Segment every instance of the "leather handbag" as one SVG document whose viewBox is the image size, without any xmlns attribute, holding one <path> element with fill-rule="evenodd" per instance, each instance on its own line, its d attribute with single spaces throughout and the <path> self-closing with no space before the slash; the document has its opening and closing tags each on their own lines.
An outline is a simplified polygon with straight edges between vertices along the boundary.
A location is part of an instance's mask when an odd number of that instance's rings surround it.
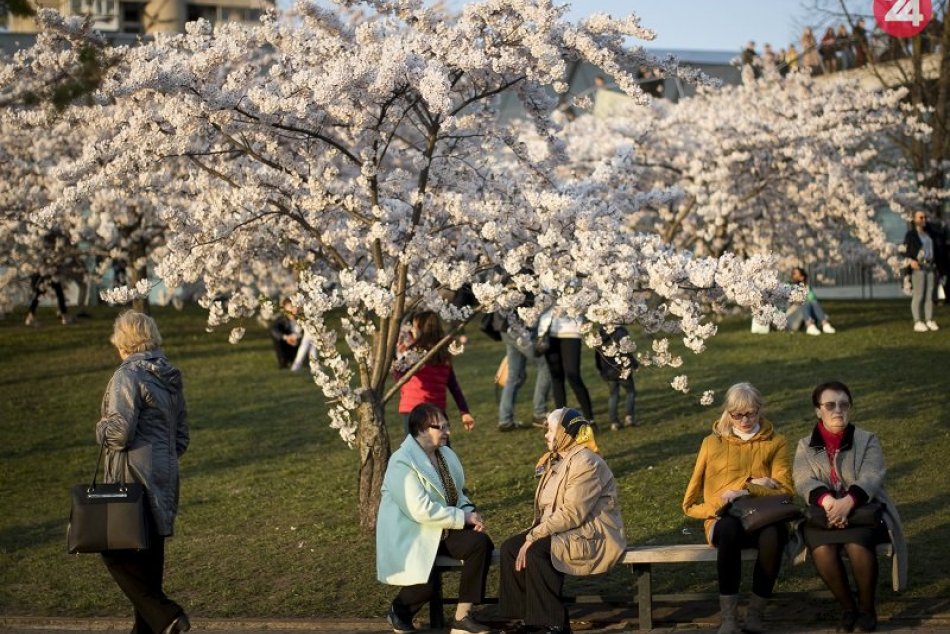
<svg viewBox="0 0 950 634">
<path fill-rule="evenodd" d="M 143 550 L 149 547 L 145 486 L 135 482 L 97 483 L 98 472 L 105 446 L 103 442 L 91 484 L 79 484 L 71 488 L 71 509 L 67 533 L 67 549 L 70 554 L 81 553 L 97 553 L 110 550 Z"/>
<path fill-rule="evenodd" d="M 881 521 L 883 516 L 884 504 L 877 502 L 869 502 L 853 509 L 848 517 L 847 527 L 876 527 Z M 826 511 L 823 507 L 816 505 L 811 505 L 804 511 L 808 525 L 818 528 L 829 528 Z"/>
<path fill-rule="evenodd" d="M 749 532 L 758 530 L 770 524 L 790 521 L 801 516 L 801 511 L 789 495 L 768 495 L 764 496 L 745 496 L 735 499 L 727 508 L 728 514 L 739 519 L 745 531 Z"/>
</svg>

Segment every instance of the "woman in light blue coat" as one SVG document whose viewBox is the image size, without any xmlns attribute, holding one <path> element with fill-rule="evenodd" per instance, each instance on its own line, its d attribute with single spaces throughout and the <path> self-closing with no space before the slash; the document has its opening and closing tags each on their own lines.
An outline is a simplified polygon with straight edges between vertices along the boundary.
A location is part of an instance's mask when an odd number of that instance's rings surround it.
<svg viewBox="0 0 950 634">
<path fill-rule="evenodd" d="M 436 556 L 442 554 L 463 560 L 457 609 L 450 634 L 485 634 L 491 630 L 469 615 L 472 605 L 483 602 L 487 575 L 494 546 L 490 538 L 484 532 L 484 521 L 464 492 L 465 481 L 463 469 L 457 455 L 448 447 L 449 423 L 443 411 L 434 405 L 423 403 L 412 409 L 408 418 L 409 435 L 391 457 L 383 482 L 376 532 L 377 560 L 377 577 L 381 582 L 402 587 L 390 607 L 387 619 L 396 634 L 415 631 L 412 621 L 414 614 L 429 601 L 433 591 L 433 570 Z"/>
</svg>

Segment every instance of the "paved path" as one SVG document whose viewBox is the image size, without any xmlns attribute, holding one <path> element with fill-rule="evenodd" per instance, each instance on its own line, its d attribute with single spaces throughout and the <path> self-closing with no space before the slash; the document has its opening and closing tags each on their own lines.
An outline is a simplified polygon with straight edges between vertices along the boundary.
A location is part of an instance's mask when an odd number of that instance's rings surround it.
<svg viewBox="0 0 950 634">
<path fill-rule="evenodd" d="M 209 619 L 194 615 L 191 619 L 193 632 L 233 632 L 237 634 L 301 634 L 306 632 L 342 634 L 390 634 L 391 630 L 383 619 L 333 618 L 284 619 L 279 618 Z M 766 615 L 770 634 L 813 634 L 834 632 L 837 613 L 831 598 L 805 599 L 791 595 L 779 595 L 770 604 Z M 899 634 L 910 632 L 950 633 L 950 598 L 915 598 L 890 596 L 883 606 L 886 612 L 881 615 L 878 631 Z M 669 595 L 662 595 L 667 599 L 654 601 L 654 633 L 715 632 L 718 626 L 718 606 L 715 601 L 690 599 L 687 595 L 674 598 Z M 0 633 L 16 632 L 26 634 L 74 634 L 78 632 L 128 632 L 131 624 L 128 618 L 105 617 L 99 618 L 27 617 L 0 615 Z M 626 605 L 603 603 L 571 605 L 572 626 L 577 634 L 613 634 L 638 632 L 636 609 Z M 479 613 L 485 621 L 498 627 L 496 606 L 482 606 Z M 425 623 L 417 621 L 420 631 L 444 634 L 447 630 L 424 630 Z"/>
</svg>

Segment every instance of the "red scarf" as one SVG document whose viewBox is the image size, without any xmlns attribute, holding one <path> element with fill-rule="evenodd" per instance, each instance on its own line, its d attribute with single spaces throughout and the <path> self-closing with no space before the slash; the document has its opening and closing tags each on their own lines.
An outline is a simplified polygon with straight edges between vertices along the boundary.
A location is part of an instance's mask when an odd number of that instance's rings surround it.
<svg viewBox="0 0 950 634">
<path fill-rule="evenodd" d="M 825 428 L 824 423 L 819 420 L 818 429 L 825 446 L 830 466 L 830 475 L 832 488 L 837 490 L 840 479 L 836 470 L 835 460 L 840 448 L 841 443 L 845 432 L 835 433 Z"/>
</svg>

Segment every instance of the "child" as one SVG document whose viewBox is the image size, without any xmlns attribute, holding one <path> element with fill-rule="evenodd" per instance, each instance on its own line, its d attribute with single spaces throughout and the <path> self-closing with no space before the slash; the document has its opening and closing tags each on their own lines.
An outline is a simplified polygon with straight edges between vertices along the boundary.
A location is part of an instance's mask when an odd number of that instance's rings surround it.
<svg viewBox="0 0 950 634">
<path fill-rule="evenodd" d="M 400 398 L 398 410 L 403 419 L 404 432 L 408 435 L 408 415 L 417 404 L 429 403 L 438 407 L 444 412 L 446 408 L 446 389 L 450 392 L 460 412 L 463 426 L 469 431 L 474 427 L 475 421 L 471 414 L 451 364 L 451 356 L 447 347 L 443 347 L 400 388 Z M 422 357 L 445 337 L 439 316 L 429 310 L 414 315 L 411 321 L 411 332 L 397 344 L 397 361 L 393 376 L 398 380 Z"/>
<path fill-rule="evenodd" d="M 602 344 L 595 351 L 596 366 L 601 378 L 608 383 L 609 389 L 608 413 L 611 429 L 616 431 L 623 427 L 640 426 L 635 416 L 635 407 L 636 391 L 632 373 L 639 365 L 635 358 L 628 353 L 623 353 L 618 351 L 604 350 L 604 348 L 615 348 L 624 337 L 628 337 L 628 330 L 623 326 L 615 326 L 609 334 L 607 327 L 600 327 L 600 333 Z M 625 416 L 622 426 L 618 414 L 618 401 L 621 385 L 626 390 Z M 629 368 L 629 372 L 625 379 L 620 377 L 625 368 Z M 616 354 L 610 355 L 611 351 Z"/>
</svg>

